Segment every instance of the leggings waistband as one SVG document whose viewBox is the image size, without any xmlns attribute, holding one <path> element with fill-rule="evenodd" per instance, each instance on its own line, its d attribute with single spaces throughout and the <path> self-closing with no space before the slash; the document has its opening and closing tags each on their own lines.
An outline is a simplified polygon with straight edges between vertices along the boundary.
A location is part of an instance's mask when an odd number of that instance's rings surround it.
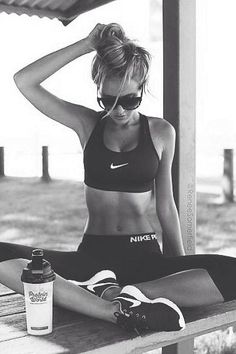
<svg viewBox="0 0 236 354">
<path fill-rule="evenodd" d="M 91 251 L 92 249 L 97 251 L 104 252 L 104 250 L 111 251 L 115 252 L 121 250 L 121 251 L 128 250 L 136 249 L 136 250 L 140 249 L 150 251 L 159 251 L 160 249 L 156 233 L 152 231 L 153 232 L 141 233 L 137 234 L 115 235 L 99 235 L 89 234 L 85 233 L 82 241 L 79 247 L 79 249 L 83 248 Z"/>
<path fill-rule="evenodd" d="M 99 235 L 89 234 L 85 233 L 83 239 L 84 240 L 90 240 L 102 242 L 104 241 L 107 242 L 130 243 L 136 243 L 150 241 L 154 240 L 158 240 L 157 236 L 155 232 L 149 232 L 145 233 L 132 234 L 118 235 Z"/>
</svg>

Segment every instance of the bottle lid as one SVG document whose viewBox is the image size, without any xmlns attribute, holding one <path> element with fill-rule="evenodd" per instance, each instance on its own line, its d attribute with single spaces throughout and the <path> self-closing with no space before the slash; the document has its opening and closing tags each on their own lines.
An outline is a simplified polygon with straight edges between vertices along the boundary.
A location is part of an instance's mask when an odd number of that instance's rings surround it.
<svg viewBox="0 0 236 354">
<path fill-rule="evenodd" d="M 32 260 L 28 263 L 26 268 L 24 268 L 22 273 L 21 280 L 26 283 L 43 283 L 53 281 L 55 278 L 55 274 L 52 268 L 50 263 L 44 259 L 43 258 L 43 250 L 41 249 L 34 249 L 32 252 Z"/>
</svg>

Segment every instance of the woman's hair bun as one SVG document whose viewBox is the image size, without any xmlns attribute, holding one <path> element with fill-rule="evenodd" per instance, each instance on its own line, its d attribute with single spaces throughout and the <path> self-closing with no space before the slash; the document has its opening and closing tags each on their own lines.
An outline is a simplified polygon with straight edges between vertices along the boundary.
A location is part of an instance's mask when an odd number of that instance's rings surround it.
<svg viewBox="0 0 236 354">
<path fill-rule="evenodd" d="M 123 29 L 119 24 L 115 23 L 111 23 L 106 25 L 100 33 L 100 37 L 99 42 L 97 46 L 97 53 L 100 58 L 103 62 L 109 69 L 116 70 L 120 70 L 121 67 L 125 66 L 126 62 L 126 57 L 126 48 L 125 50 L 126 44 L 131 41 L 127 38 Z"/>
<path fill-rule="evenodd" d="M 149 68 L 150 54 L 143 48 L 138 45 L 127 37 L 122 27 L 116 23 L 110 23 L 103 28 L 100 32 L 96 49 L 97 52 L 93 60 L 92 67 L 92 77 L 98 88 L 106 77 L 112 77 L 116 76 L 125 79 L 123 80 L 129 79 L 132 77 L 136 77 L 140 84 L 144 84 L 147 80 Z"/>
<path fill-rule="evenodd" d="M 123 29 L 119 24 L 115 23 L 111 23 L 104 27 L 100 34 L 100 39 L 101 41 L 106 40 L 113 40 L 111 39 L 117 40 L 117 39 L 121 41 L 121 42 L 125 42 L 127 40 Z"/>
</svg>

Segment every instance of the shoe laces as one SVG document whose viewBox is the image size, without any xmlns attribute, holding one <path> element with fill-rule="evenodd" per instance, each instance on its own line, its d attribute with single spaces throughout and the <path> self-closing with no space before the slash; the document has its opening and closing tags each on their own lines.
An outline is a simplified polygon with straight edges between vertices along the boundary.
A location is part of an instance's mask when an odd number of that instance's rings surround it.
<svg viewBox="0 0 236 354">
<path fill-rule="evenodd" d="M 124 309 L 123 312 L 124 313 L 116 312 L 114 314 L 117 319 L 117 324 L 121 327 L 127 330 L 134 330 L 139 336 L 140 334 L 139 330 L 142 329 L 148 329 L 147 321 L 146 316 L 145 314 L 142 315 L 137 312 L 134 313 L 133 311 L 129 309 L 129 310 Z"/>
</svg>

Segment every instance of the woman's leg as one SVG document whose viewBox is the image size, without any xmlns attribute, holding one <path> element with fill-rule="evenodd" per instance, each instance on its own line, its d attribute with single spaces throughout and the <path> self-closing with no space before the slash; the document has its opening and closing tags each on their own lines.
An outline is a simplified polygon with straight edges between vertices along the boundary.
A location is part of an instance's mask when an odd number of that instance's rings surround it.
<svg viewBox="0 0 236 354">
<path fill-rule="evenodd" d="M 158 297 L 163 297 L 167 298 L 171 300 L 181 307 L 189 307 L 206 305 L 223 302 L 224 298 L 219 290 L 216 286 L 209 274 L 205 269 L 192 269 L 173 274 L 159 279 L 147 282 L 141 283 L 136 285 L 145 295 L 151 299 Z"/>
<path fill-rule="evenodd" d="M 176 303 L 179 306 L 188 307 L 212 304 L 224 301 L 224 299 L 209 274 L 205 269 L 191 269 L 167 276 L 151 281 L 135 284 L 148 298 L 153 299 L 160 297 L 164 297 L 169 299 Z M 120 293 L 121 289 L 108 289 L 104 294 L 103 298 L 110 301 Z"/>
<path fill-rule="evenodd" d="M 236 258 L 227 256 L 207 254 L 173 257 L 166 257 L 161 254 L 155 253 L 146 253 L 143 257 L 139 258 L 135 263 L 140 265 L 132 267 L 133 263 L 128 260 L 126 265 L 124 262 L 124 268 L 122 285 L 135 284 L 148 298 L 164 297 L 168 298 L 180 306 L 185 307 L 191 307 L 212 304 L 236 299 Z M 105 293 L 106 299 L 111 300 L 117 295 L 112 288 L 109 293 Z"/>
<path fill-rule="evenodd" d="M 116 318 L 113 313 L 117 311 L 117 304 L 114 304 L 99 298 L 82 289 L 60 275 L 56 274 L 56 279 L 54 283 L 54 301 L 56 305 L 61 306 L 67 309 L 81 313 L 90 316 L 116 323 Z M 33 248 L 25 246 L 6 243 L 0 243 L 0 283 L 23 295 L 23 285 L 21 281 L 21 276 L 23 268 L 27 265 L 29 259 Z M 54 266 L 60 261 L 66 270 L 63 272 L 69 274 L 69 270 L 65 261 L 64 263 L 60 253 L 56 250 L 53 254 L 53 251 L 49 251 L 52 264 Z M 20 258 L 19 253 L 24 254 L 29 256 L 28 259 Z M 72 269 L 72 279 L 74 275 L 74 269 Z M 71 258 L 72 252 L 68 252 Z M 60 260 L 57 260 L 57 256 L 59 256 Z M 75 266 L 75 262 L 70 264 Z"/>
<path fill-rule="evenodd" d="M 150 273 L 154 277 L 155 269 L 159 279 L 138 283 L 135 285 L 150 298 L 155 298 L 160 296 L 168 298 L 180 306 L 187 307 L 206 305 L 231 300 L 236 298 L 236 258 L 219 255 L 197 255 L 174 257 L 161 257 L 152 255 L 147 261 L 144 269 L 149 269 L 149 275 L 146 273 L 146 279 L 150 278 Z"/>
</svg>

